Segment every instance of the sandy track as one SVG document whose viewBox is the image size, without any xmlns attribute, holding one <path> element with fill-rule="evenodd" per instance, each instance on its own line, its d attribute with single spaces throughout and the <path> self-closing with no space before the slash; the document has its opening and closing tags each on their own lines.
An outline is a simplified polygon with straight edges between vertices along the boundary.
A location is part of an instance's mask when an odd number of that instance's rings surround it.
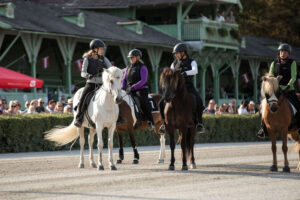
<svg viewBox="0 0 300 200">
<path fill-rule="evenodd" d="M 9 154 L 0 154 L 0 199 L 99 199 L 139 199 L 143 200 L 154 199 L 160 199 L 164 200 L 175 199 L 257 199 L 300 199 L 300 173 L 295 170 L 298 162 L 298 155 L 293 153 L 288 154 L 292 173 L 288 174 L 282 172 L 283 158 L 280 145 L 278 145 L 278 157 L 279 173 L 268 172 L 272 162 L 271 149 L 270 143 L 237 143 L 235 144 L 219 144 L 197 145 L 195 154 L 197 169 L 182 172 L 179 147 L 176 147 L 176 171 L 167 171 L 170 158 L 169 146 L 167 147 L 165 164 L 156 164 L 158 156 L 158 147 L 150 147 L 140 148 L 140 164 L 136 165 L 131 164 L 133 157 L 131 149 L 126 149 L 124 163 L 117 166 L 118 171 L 110 171 L 108 167 L 107 154 L 104 154 L 105 171 L 99 171 L 89 166 L 88 156 L 85 157 L 85 169 L 78 169 L 79 152 L 75 151 Z M 117 150 L 114 149 L 114 162 L 117 158 Z M 289 143 L 289 150 L 294 146 Z M 95 151 L 95 161 L 97 161 L 96 150 Z"/>
</svg>

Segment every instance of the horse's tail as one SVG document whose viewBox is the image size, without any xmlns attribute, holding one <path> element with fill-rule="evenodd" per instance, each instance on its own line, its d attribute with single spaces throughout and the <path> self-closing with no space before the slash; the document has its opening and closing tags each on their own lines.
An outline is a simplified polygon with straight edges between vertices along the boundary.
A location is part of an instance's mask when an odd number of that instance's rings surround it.
<svg viewBox="0 0 300 200">
<path fill-rule="evenodd" d="M 192 150 L 193 146 L 193 142 L 194 142 L 192 138 L 193 138 L 193 137 L 192 133 L 193 134 L 190 128 L 189 128 L 187 132 L 186 139 L 186 156 L 187 160 L 188 160 Z"/>
<path fill-rule="evenodd" d="M 45 139 L 51 141 L 55 142 L 57 146 L 61 146 L 69 143 L 73 141 L 79 137 L 76 126 L 73 123 L 66 127 L 62 126 L 58 126 L 46 132 Z"/>
</svg>

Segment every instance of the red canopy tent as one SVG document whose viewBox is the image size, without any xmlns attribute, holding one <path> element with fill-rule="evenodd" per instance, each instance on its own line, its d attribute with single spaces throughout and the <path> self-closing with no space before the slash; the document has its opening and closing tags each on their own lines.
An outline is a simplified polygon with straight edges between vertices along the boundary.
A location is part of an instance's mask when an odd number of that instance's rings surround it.
<svg viewBox="0 0 300 200">
<path fill-rule="evenodd" d="M 24 89 L 37 88 L 41 88 L 43 85 L 43 81 L 29 76 L 18 72 L 1 67 L 0 68 L 0 88 L 20 88 Z"/>
</svg>

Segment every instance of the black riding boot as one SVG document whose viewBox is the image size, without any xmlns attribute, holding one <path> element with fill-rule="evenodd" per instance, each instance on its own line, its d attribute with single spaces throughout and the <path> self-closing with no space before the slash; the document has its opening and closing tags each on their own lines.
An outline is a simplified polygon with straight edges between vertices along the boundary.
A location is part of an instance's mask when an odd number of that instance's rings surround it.
<svg viewBox="0 0 300 200">
<path fill-rule="evenodd" d="M 76 120 L 74 124 L 76 127 L 81 128 L 83 120 L 83 116 L 84 116 L 82 112 L 81 113 L 80 109 L 78 109 L 78 112 L 76 116 Z"/>
<path fill-rule="evenodd" d="M 267 129 L 265 125 L 264 120 L 261 120 L 261 127 L 259 131 L 257 132 L 256 136 L 259 138 L 264 139 L 266 135 L 267 137 L 268 135 Z"/>
</svg>

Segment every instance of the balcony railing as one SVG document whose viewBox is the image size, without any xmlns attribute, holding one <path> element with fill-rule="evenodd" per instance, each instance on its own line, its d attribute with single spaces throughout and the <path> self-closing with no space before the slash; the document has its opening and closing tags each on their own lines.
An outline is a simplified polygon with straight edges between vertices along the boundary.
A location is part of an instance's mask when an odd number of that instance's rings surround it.
<svg viewBox="0 0 300 200">
<path fill-rule="evenodd" d="M 206 22 L 198 19 L 189 19 L 191 20 L 186 20 L 182 22 L 182 40 L 189 41 L 204 41 L 208 45 L 216 46 L 221 45 L 236 47 L 240 46 L 241 40 L 239 32 L 239 28 L 237 24 L 225 23 L 221 23 L 211 20 Z M 177 37 L 177 24 L 169 24 L 167 25 L 152 25 L 151 27 L 168 35 L 173 37 Z"/>
</svg>

